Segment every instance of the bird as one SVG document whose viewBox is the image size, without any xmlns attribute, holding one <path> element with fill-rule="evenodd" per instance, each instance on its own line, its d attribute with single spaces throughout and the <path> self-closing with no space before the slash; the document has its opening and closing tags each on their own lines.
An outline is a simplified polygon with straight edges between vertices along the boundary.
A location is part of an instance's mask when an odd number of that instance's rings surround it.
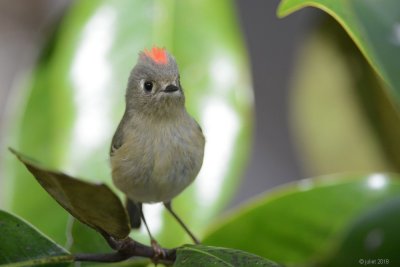
<svg viewBox="0 0 400 267">
<path fill-rule="evenodd" d="M 126 204 L 132 228 L 139 228 L 143 220 L 155 252 L 160 253 L 160 246 L 151 234 L 143 213 L 142 204 L 162 202 L 166 208 L 197 245 L 199 241 L 175 212 L 172 208 L 172 200 L 193 182 L 201 169 L 204 155 L 205 139 L 202 129 L 196 121 L 186 110 L 184 90 L 181 85 L 178 66 L 174 57 L 164 48 L 154 46 L 150 49 L 145 49 L 139 52 L 138 59 L 129 76 L 125 97 L 125 111 L 112 139 L 110 151 L 110 156 L 112 179 L 115 186 L 127 196 Z"/>
</svg>

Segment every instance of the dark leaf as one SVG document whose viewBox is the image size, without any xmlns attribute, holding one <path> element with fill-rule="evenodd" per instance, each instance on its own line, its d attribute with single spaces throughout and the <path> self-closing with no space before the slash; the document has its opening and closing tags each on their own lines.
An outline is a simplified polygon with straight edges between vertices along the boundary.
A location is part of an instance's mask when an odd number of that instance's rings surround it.
<svg viewBox="0 0 400 267">
<path fill-rule="evenodd" d="M 127 214 L 119 198 L 104 184 L 95 184 L 79 180 L 62 173 L 48 170 L 35 164 L 25 156 L 14 150 L 10 149 L 35 177 L 44 189 L 64 208 L 77 219 L 100 232 L 104 232 L 118 239 L 122 239 L 128 236 L 130 229 Z"/>
</svg>

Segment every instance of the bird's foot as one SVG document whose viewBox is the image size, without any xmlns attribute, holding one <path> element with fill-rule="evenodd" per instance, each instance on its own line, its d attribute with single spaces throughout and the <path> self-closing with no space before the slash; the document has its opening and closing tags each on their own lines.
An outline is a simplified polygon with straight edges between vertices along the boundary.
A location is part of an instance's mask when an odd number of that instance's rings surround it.
<svg viewBox="0 0 400 267">
<path fill-rule="evenodd" d="M 199 245 L 202 243 L 198 240 L 200 239 L 198 239 L 194 236 L 191 236 L 194 243 L 194 244 Z"/>
<path fill-rule="evenodd" d="M 151 245 L 153 249 L 154 253 L 154 255 L 153 259 L 156 264 L 159 259 L 164 259 L 166 258 L 166 254 L 164 250 L 158 243 L 156 240 L 152 239 L 151 241 Z"/>
</svg>

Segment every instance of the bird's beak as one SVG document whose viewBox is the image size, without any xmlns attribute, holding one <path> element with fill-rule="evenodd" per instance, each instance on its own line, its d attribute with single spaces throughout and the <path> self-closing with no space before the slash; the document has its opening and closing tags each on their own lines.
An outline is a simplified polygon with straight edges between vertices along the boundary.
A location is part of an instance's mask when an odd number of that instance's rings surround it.
<svg viewBox="0 0 400 267">
<path fill-rule="evenodd" d="M 168 85 L 163 91 L 163 92 L 172 93 L 179 90 L 180 89 L 176 86 L 172 84 Z"/>
</svg>

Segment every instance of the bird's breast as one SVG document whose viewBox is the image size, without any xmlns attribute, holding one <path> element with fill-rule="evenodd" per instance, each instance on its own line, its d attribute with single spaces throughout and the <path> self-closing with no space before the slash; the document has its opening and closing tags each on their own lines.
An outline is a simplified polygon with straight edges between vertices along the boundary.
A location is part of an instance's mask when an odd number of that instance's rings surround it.
<svg viewBox="0 0 400 267">
<path fill-rule="evenodd" d="M 186 123 L 172 123 L 170 124 L 162 124 L 138 127 L 127 132 L 124 143 L 111 159 L 113 171 L 113 180 L 117 187 L 128 195 L 131 199 L 143 202 L 157 202 L 170 200 L 178 194 L 194 180 L 202 165 L 204 149 L 204 138 L 197 125 Z"/>
</svg>

